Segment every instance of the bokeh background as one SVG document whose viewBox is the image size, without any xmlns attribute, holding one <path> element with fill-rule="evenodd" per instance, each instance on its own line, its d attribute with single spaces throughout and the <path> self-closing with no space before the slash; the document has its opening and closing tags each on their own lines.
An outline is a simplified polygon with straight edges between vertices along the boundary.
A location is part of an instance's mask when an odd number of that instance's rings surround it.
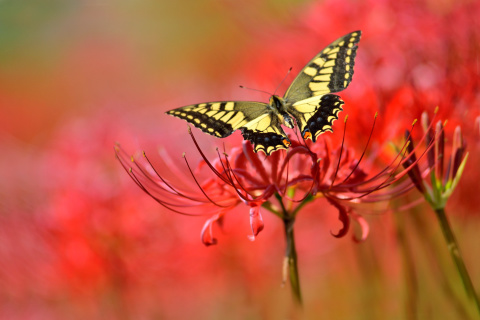
<svg viewBox="0 0 480 320">
<path fill-rule="evenodd" d="M 332 41 L 353 30 L 362 30 L 353 83 L 341 94 L 346 103 L 341 119 L 349 113 L 348 145 L 359 150 L 363 148 L 376 111 L 380 112 L 372 146 L 378 149 L 393 142 L 400 146 L 403 130 L 425 110 L 431 113 L 439 105 L 439 119 L 448 120 L 446 132 L 450 138 L 455 126 L 461 124 L 470 155 L 463 179 L 446 208 L 476 288 L 480 288 L 479 190 L 480 82 L 480 1 L 408 1 L 218 0 L 199 1 L 107 0 L 74 1 L 70 0 L 0 0 L 0 319 L 282 319 L 299 317 L 288 288 L 281 286 L 284 245 L 282 222 L 264 212 L 265 229 L 254 242 L 249 241 L 248 208 L 240 206 L 228 215 L 223 230 L 216 231 L 220 244 L 205 248 L 198 235 L 207 217 L 185 217 L 166 211 L 138 189 L 114 158 L 113 145 L 117 141 L 132 152 L 145 149 L 151 158 L 159 157 L 159 148 L 180 161 L 184 151 L 198 162 L 184 122 L 164 115 L 168 109 L 202 101 L 235 99 L 267 101 L 267 95 L 237 87 L 243 85 L 273 93 L 290 67 L 294 69 L 277 92 L 281 93 L 307 61 Z M 432 211 L 424 204 L 403 211 L 363 212 L 370 225 L 370 237 L 360 245 L 348 237 L 337 239 L 330 235 L 341 227 L 336 212 L 320 199 L 300 213 L 296 224 L 300 274 L 305 303 L 303 317 L 313 319 L 457 319 L 472 313 Z M 208 156 L 215 156 L 215 146 L 230 148 L 242 142 L 240 133 L 221 141 L 197 132 L 196 136 Z M 391 207 L 398 208 L 421 197 L 415 190 Z M 341 133 L 343 121 L 337 121 L 335 129 Z"/>
</svg>

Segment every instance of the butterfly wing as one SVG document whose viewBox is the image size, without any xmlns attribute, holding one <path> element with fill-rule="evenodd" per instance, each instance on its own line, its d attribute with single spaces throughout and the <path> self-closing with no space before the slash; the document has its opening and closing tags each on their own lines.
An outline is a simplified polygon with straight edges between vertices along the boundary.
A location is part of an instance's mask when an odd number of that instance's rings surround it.
<svg viewBox="0 0 480 320">
<path fill-rule="evenodd" d="M 338 113 L 343 110 L 342 106 L 344 103 L 339 96 L 332 94 L 327 94 L 322 96 L 309 98 L 309 99 L 302 100 L 294 104 L 289 108 L 289 113 L 296 118 L 295 119 L 304 139 L 310 138 L 314 143 L 319 135 L 327 131 L 332 132 L 332 126 L 334 121 L 338 119 Z"/>
<path fill-rule="evenodd" d="M 343 90 L 348 87 L 352 79 L 357 46 L 361 36 L 361 31 L 355 31 L 338 39 L 329 45 L 311 60 L 302 70 L 292 83 L 285 95 L 284 99 L 287 105 L 287 111 L 294 116 L 304 139 L 311 138 L 314 142 L 321 133 L 328 131 L 332 131 L 332 123 L 338 118 L 338 114 L 342 109 L 343 101 L 337 96 L 328 93 L 338 92 Z"/>
<path fill-rule="evenodd" d="M 273 152 L 280 149 L 286 149 L 291 145 L 290 141 L 281 127 L 281 121 L 278 114 L 272 111 L 271 111 L 249 122 L 240 128 L 244 139 L 249 141 L 254 144 L 254 152 L 263 151 L 268 156 Z"/>
<path fill-rule="evenodd" d="M 254 152 L 260 150 L 264 152 L 268 155 L 275 150 L 288 148 L 290 141 L 280 126 L 281 122 L 277 113 L 264 103 L 256 102 L 238 101 L 236 102 L 231 101 L 227 102 L 213 102 L 191 105 L 171 110 L 166 113 L 187 121 L 204 132 L 217 137 L 222 138 L 226 137 L 232 134 L 235 130 L 240 129 L 244 138 L 254 144 Z"/>
<path fill-rule="evenodd" d="M 355 31 L 340 38 L 333 42 L 312 59 L 301 71 L 294 80 L 285 95 L 285 100 L 295 102 L 315 96 L 342 91 L 349 85 L 352 79 L 355 56 L 356 56 L 357 46 L 361 36 L 361 31 Z"/>
</svg>

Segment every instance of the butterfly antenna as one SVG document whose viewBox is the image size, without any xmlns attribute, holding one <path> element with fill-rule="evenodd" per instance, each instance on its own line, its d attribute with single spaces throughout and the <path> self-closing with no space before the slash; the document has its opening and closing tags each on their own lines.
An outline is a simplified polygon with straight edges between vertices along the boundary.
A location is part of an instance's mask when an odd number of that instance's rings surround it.
<svg viewBox="0 0 480 320">
<path fill-rule="evenodd" d="M 292 69 L 292 67 L 290 67 L 286 74 L 275 90 L 274 92 L 274 96 L 275 94 L 278 89 L 283 83 L 284 82 L 291 71 Z"/>
<path fill-rule="evenodd" d="M 259 92 L 269 94 L 267 95 L 272 95 L 272 94 L 266 91 L 261 90 L 257 89 L 255 89 L 247 87 L 240 85 L 239 87 L 243 89 L 246 89 Z"/>
</svg>

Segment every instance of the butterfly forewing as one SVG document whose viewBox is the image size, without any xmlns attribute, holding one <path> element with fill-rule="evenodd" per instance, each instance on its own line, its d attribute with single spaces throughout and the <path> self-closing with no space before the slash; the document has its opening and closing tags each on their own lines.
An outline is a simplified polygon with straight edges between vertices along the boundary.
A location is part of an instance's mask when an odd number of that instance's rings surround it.
<svg viewBox="0 0 480 320">
<path fill-rule="evenodd" d="M 315 96 L 336 92 L 343 90 L 348 86 L 352 79 L 357 46 L 361 36 L 361 31 L 356 31 L 339 38 L 328 46 L 317 55 L 305 66 L 292 83 L 285 95 L 285 100 L 292 103 Z"/>
<path fill-rule="evenodd" d="M 251 141 L 255 146 L 255 151 L 262 150 L 268 155 L 275 150 L 288 148 L 290 143 L 285 133 L 281 128 L 281 124 L 277 114 L 271 110 L 267 104 L 258 102 L 236 101 L 231 101 L 227 102 L 213 102 L 191 105 L 171 110 L 166 113 L 187 121 L 204 132 L 220 138 L 228 137 L 231 133 L 240 128 L 245 139 Z"/>
<path fill-rule="evenodd" d="M 236 130 L 251 121 L 261 116 L 267 112 L 267 104 L 258 102 L 236 102 L 232 101 L 224 102 L 209 102 L 186 106 L 168 111 L 167 114 L 183 119 L 192 124 L 206 133 L 222 138 L 229 136 Z"/>
</svg>

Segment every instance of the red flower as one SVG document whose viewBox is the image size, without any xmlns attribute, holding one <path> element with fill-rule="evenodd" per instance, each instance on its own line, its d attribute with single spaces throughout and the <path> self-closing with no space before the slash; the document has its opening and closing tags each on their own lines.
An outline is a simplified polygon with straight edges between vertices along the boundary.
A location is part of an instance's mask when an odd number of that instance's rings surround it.
<svg viewBox="0 0 480 320">
<path fill-rule="evenodd" d="M 442 122 L 438 121 L 434 132 L 429 123 L 428 116 L 426 112 L 422 114 L 422 123 L 425 133 L 426 152 L 428 157 L 428 164 L 422 168 L 418 163 L 413 141 L 412 137 L 409 131 L 406 132 L 406 139 L 408 142 L 408 156 L 404 166 L 410 166 L 413 168 L 408 173 L 416 187 L 429 203 L 434 210 L 444 209 L 449 198 L 458 184 L 466 163 L 468 156 L 468 152 L 465 156 L 465 146 L 460 127 L 456 127 L 453 139 L 451 145 L 446 145 L 445 133 Z M 451 154 L 446 165 L 445 164 L 446 154 L 445 149 L 451 149 Z M 430 179 L 430 183 L 426 182 Z"/>
<path fill-rule="evenodd" d="M 352 208 L 360 203 L 384 201 L 403 194 L 415 185 L 408 180 L 392 186 L 409 172 L 413 165 L 396 174 L 400 165 L 405 163 L 403 156 L 405 145 L 392 163 L 376 174 L 370 174 L 360 166 L 365 150 L 359 159 L 355 159 L 353 150 L 344 148 L 343 144 L 337 148 L 332 148 L 328 135 L 316 143 L 307 142 L 302 144 L 294 140 L 288 152 L 278 151 L 267 157 L 263 154 L 254 153 L 253 149 L 248 141 L 244 141 L 242 147 L 235 148 L 228 154 L 217 151 L 218 157 L 210 162 L 197 143 L 193 133 L 189 131 L 202 160 L 196 170 L 192 169 L 185 155 L 183 157 L 189 178 L 176 163 L 163 153 L 163 168 L 169 168 L 174 175 L 168 179 L 164 172 L 156 169 L 144 153 L 142 157 L 129 157 L 119 145 L 115 146 L 116 155 L 123 167 L 139 187 L 161 205 L 175 212 L 188 215 L 207 214 L 211 216 L 206 222 L 202 231 L 202 240 L 207 246 L 218 243 L 213 234 L 213 227 L 215 223 L 221 224 L 226 213 L 241 202 L 250 207 L 250 221 L 253 240 L 264 227 L 260 206 L 284 218 L 285 207 L 292 212 L 292 219 L 306 203 L 323 197 L 339 211 L 339 218 L 344 227 L 334 236 L 342 238 L 348 231 L 351 217 L 357 220 L 362 220 L 358 214 L 351 215 Z M 208 168 L 211 176 L 200 181 L 202 168 Z M 362 238 L 367 237 L 365 231 Z"/>
</svg>

